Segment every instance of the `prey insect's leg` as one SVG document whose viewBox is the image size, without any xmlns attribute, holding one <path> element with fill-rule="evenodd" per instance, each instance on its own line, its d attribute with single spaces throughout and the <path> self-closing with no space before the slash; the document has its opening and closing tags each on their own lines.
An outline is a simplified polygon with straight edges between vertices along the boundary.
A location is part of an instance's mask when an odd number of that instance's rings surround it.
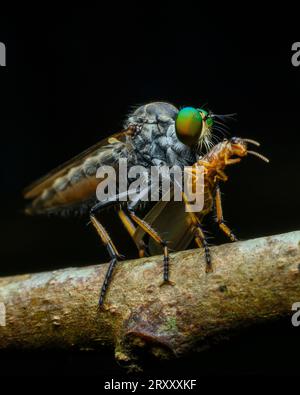
<svg viewBox="0 0 300 395">
<path fill-rule="evenodd" d="M 131 220 L 124 211 L 123 209 L 120 209 L 118 212 L 119 217 L 125 228 L 135 243 L 138 249 L 140 259 L 141 258 L 145 256 L 145 251 L 146 247 L 144 243 L 141 241 L 140 245 L 138 245 L 136 244 L 134 236 L 136 231 L 136 227 L 135 226 Z"/>
<path fill-rule="evenodd" d="M 197 245 L 199 248 L 203 248 L 205 253 L 206 267 L 206 272 L 212 272 L 211 256 L 207 241 L 204 232 L 203 232 L 200 220 L 196 214 L 190 210 L 186 210 L 191 219 L 193 225 L 195 229 L 195 241 Z M 185 193 L 182 193 L 183 199 L 186 206 L 188 209 L 189 203 L 187 197 Z"/>
<path fill-rule="evenodd" d="M 220 229 L 224 232 L 226 236 L 230 238 L 231 241 L 236 241 L 238 240 L 227 225 L 224 223 L 222 206 L 221 197 L 221 193 L 219 185 L 218 187 L 217 185 L 214 199 L 215 201 L 215 205 L 217 221 L 218 224 Z"/>
</svg>

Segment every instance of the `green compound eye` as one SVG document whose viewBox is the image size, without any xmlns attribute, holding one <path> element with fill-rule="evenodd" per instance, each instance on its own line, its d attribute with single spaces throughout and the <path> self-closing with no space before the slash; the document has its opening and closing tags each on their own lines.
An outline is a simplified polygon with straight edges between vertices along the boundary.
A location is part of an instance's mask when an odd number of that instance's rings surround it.
<svg viewBox="0 0 300 395">
<path fill-rule="evenodd" d="M 212 127 L 214 122 L 212 118 L 209 116 L 206 121 L 207 126 L 210 128 Z"/>
<path fill-rule="evenodd" d="M 197 110 L 201 113 L 203 120 L 205 120 L 207 127 L 210 128 L 213 126 L 214 122 L 212 118 L 209 113 L 205 110 L 201 108 L 200 108 Z"/>
<path fill-rule="evenodd" d="M 186 107 L 181 109 L 178 114 L 175 123 L 176 129 L 176 133 L 179 140 L 183 143 L 190 146 L 197 144 L 201 135 L 202 127 L 202 117 L 199 111 L 192 107 Z"/>
</svg>

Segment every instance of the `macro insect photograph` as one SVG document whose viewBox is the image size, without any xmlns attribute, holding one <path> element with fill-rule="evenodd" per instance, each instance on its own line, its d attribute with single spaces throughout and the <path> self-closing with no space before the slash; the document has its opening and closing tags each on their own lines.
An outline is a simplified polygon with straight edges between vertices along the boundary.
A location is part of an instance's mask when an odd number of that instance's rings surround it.
<svg viewBox="0 0 300 395">
<path fill-rule="evenodd" d="M 127 5 L 116 11 L 99 6 L 73 6 L 68 9 L 4 10 L 0 17 L 0 40 L 3 53 L 0 69 L 1 99 L 1 153 L 0 376 L 99 376 L 101 388 L 128 390 L 195 389 L 206 376 L 295 376 L 299 374 L 300 326 L 299 148 L 300 144 L 298 96 L 300 85 L 300 68 L 295 60 L 298 36 L 293 24 L 283 33 L 278 31 L 279 14 L 266 22 L 263 16 L 255 14 L 255 32 L 252 19 L 223 18 L 207 6 L 206 15 L 213 14 L 214 18 L 205 18 L 199 3 L 188 3 L 184 9 L 176 9 L 168 2 L 158 8 Z"/>
</svg>

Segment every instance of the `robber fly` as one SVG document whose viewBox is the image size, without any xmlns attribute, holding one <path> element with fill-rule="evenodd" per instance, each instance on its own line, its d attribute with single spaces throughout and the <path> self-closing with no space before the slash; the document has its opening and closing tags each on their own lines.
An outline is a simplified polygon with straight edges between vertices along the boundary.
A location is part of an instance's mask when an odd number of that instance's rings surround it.
<svg viewBox="0 0 300 395">
<path fill-rule="evenodd" d="M 165 165 L 170 166 L 177 165 L 181 167 L 192 165 L 199 159 L 202 145 L 210 146 L 214 119 L 214 115 L 202 109 L 196 109 L 192 107 L 185 107 L 179 111 L 176 107 L 168 103 L 160 102 L 154 102 L 138 108 L 129 116 L 124 125 L 124 130 L 105 139 L 59 167 L 31 185 L 24 192 L 25 198 L 32 200 L 25 212 L 34 215 L 42 214 L 87 215 L 108 251 L 111 261 L 104 280 L 100 294 L 99 305 L 103 303 L 105 293 L 117 261 L 121 256 L 107 232 L 97 217 L 101 210 L 105 209 L 109 206 L 115 206 L 124 225 L 131 236 L 136 232 L 135 225 L 139 226 L 151 237 L 160 244 L 164 254 L 164 280 L 168 283 L 169 275 L 169 259 L 167 243 L 137 214 L 140 203 L 139 199 L 134 200 L 124 203 L 121 208 L 117 197 L 109 201 L 98 201 L 96 197 L 96 186 L 103 181 L 95 177 L 98 168 L 105 165 L 113 166 L 118 172 L 118 163 L 121 158 L 127 158 L 128 167 L 135 165 L 140 165 L 146 168 Z"/>
<path fill-rule="evenodd" d="M 219 227 L 231 241 L 237 241 L 236 237 L 224 221 L 223 216 L 220 187 L 219 185 L 220 181 L 226 182 L 228 178 L 224 171 L 227 166 L 235 164 L 241 161 L 241 158 L 248 154 L 256 156 L 266 162 L 270 161 L 264 156 L 247 148 L 248 143 L 258 146 L 261 144 L 251 139 L 233 137 L 217 144 L 205 155 L 196 162 L 192 167 L 193 184 L 200 171 L 204 171 L 204 205 L 200 212 L 192 212 L 186 209 L 190 203 L 183 192 L 183 201 L 160 201 L 154 205 L 144 218 L 145 223 L 151 224 L 159 234 L 167 234 L 169 248 L 173 250 L 182 250 L 188 247 L 194 238 L 198 247 L 204 248 L 206 263 L 206 272 L 212 271 L 210 252 L 203 228 L 203 218 L 215 209 L 215 218 Z M 134 241 L 139 248 L 142 246 L 146 249 L 148 254 L 154 255 L 158 253 L 157 246 L 152 240 L 145 241 L 146 235 L 142 228 L 137 228 L 135 232 L 132 236 Z"/>
</svg>

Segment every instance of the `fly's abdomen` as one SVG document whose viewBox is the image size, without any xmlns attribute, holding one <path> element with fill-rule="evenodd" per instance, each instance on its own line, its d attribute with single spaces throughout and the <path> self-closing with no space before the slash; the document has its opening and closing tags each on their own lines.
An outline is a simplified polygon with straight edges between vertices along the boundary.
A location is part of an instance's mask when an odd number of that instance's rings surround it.
<svg viewBox="0 0 300 395">
<path fill-rule="evenodd" d="M 26 210 L 26 213 L 31 214 L 42 214 L 48 211 L 53 211 L 58 210 L 63 207 L 67 207 L 90 199 L 96 196 L 96 187 L 101 180 L 96 178 L 96 174 L 98 162 L 97 158 L 88 158 L 84 163 L 69 170 L 67 174 L 54 180 L 52 185 L 43 191 L 38 197 L 33 200 Z"/>
</svg>

